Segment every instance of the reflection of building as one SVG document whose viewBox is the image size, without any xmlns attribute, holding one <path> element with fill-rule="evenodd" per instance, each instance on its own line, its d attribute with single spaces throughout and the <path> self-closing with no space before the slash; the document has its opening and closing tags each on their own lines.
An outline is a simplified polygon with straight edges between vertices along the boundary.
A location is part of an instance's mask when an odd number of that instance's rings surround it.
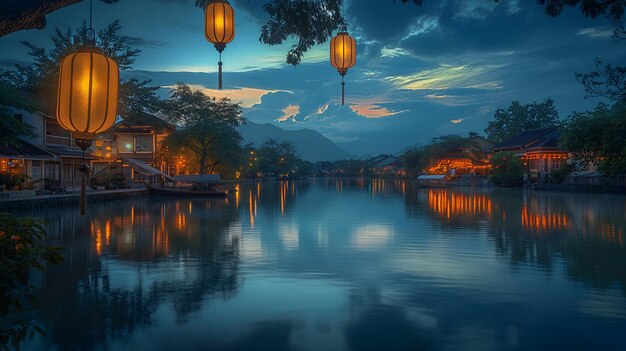
<svg viewBox="0 0 626 351">
<path fill-rule="evenodd" d="M 568 219 L 566 213 L 558 213 L 548 208 L 542 210 L 529 208 L 529 206 L 525 205 L 523 206 L 521 214 L 521 223 L 523 228 L 539 231 L 568 229 Z"/>
<path fill-rule="evenodd" d="M 473 194 L 459 193 L 446 190 L 436 190 L 432 189 L 428 191 L 428 205 L 430 209 L 440 216 L 449 220 L 456 216 L 465 216 L 463 215 L 476 216 L 481 215 L 490 217 L 492 212 L 492 202 L 490 196 L 483 194 Z"/>
<path fill-rule="evenodd" d="M 557 126 L 552 127 L 530 130 L 513 137 L 494 147 L 494 152 L 501 152 L 505 151 L 512 152 L 523 160 L 527 172 L 532 173 L 548 173 L 560 167 L 562 163 L 566 162 L 568 158 L 568 153 L 558 148 L 558 143 L 561 133 Z"/>
</svg>

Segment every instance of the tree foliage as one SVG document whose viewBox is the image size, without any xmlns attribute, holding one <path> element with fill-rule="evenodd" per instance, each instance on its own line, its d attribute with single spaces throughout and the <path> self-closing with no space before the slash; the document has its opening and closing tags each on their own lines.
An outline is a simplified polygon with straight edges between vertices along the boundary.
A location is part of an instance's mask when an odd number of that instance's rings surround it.
<svg viewBox="0 0 626 351">
<path fill-rule="evenodd" d="M 497 109 L 494 115 L 494 120 L 489 122 L 488 126 L 485 130 L 488 139 L 495 143 L 499 143 L 525 131 L 540 128 L 554 126 L 559 124 L 559 115 L 552 99 L 548 98 L 544 102 L 538 103 L 534 102 L 529 104 L 522 105 L 519 101 L 513 101 L 507 109 Z"/>
<path fill-rule="evenodd" d="M 191 156 L 197 167 L 199 174 L 215 173 L 226 166 L 235 163 L 239 163 L 242 154 L 240 145 L 242 138 L 237 128 L 245 122 L 239 105 L 231 103 L 226 97 L 218 101 L 205 95 L 200 90 L 192 91 L 186 84 L 179 83 L 171 90 L 170 97 L 164 104 L 164 111 L 169 122 L 176 125 L 176 129 L 164 139 L 163 146 L 169 154 L 179 154 L 183 153 Z"/>
<path fill-rule="evenodd" d="M 573 113 L 566 122 L 561 140 L 562 146 L 573 154 L 575 160 L 581 163 L 598 165 L 600 171 L 611 176 L 626 175 L 626 143 L 624 139 L 626 132 L 626 102 L 621 101 L 610 107 L 601 103 L 594 110 L 580 113 Z"/>
<path fill-rule="evenodd" d="M 35 136 L 34 128 L 30 125 L 14 117 L 10 107 L 21 109 L 28 111 L 35 111 L 37 106 L 35 102 L 28 98 L 18 89 L 4 79 L 0 79 L 0 145 L 11 145 L 15 143 L 20 136 Z"/>
<path fill-rule="evenodd" d="M 59 69 L 61 60 L 67 55 L 74 52 L 83 45 L 87 26 L 83 23 L 83 27 L 73 30 L 69 28 L 64 32 L 56 28 L 55 34 L 51 39 L 53 45 L 49 49 L 27 42 L 22 42 L 29 50 L 28 54 L 33 59 L 33 64 L 28 66 L 16 65 L 16 71 L 2 72 L 6 77 L 6 81 L 17 88 L 36 94 L 41 101 L 39 108 L 50 111 L 56 102 Z M 118 113 L 122 116 L 139 111 L 154 113 L 160 108 L 159 99 L 155 92 L 160 88 L 147 86 L 150 81 L 139 81 L 135 79 L 121 81 L 118 106 Z M 121 27 L 118 21 L 114 21 L 97 33 L 96 46 L 102 49 L 103 53 L 115 60 L 121 70 L 130 70 L 141 50 L 131 48 L 128 42 L 128 38 L 119 34 Z"/>
<path fill-rule="evenodd" d="M 262 172 L 269 173 L 276 175 L 283 175 L 295 172 L 301 161 L 297 153 L 295 145 L 286 141 L 280 141 L 273 139 L 269 139 L 262 144 L 258 151 L 259 159 L 259 168 Z"/>
<path fill-rule="evenodd" d="M 49 264 L 59 264 L 62 260 L 59 248 L 40 246 L 45 234 L 43 222 L 30 218 L 20 218 L 4 213 L 0 213 L 0 349 L 8 349 L 9 344 L 13 349 L 19 349 L 19 345 L 23 340 L 37 332 L 44 332 L 38 327 L 29 321 L 12 321 L 6 318 L 10 313 L 21 309 L 24 303 L 34 300 L 33 292 L 34 288 L 28 282 L 31 271 L 35 270 L 44 272 Z"/>
<path fill-rule="evenodd" d="M 491 159 L 492 169 L 489 178 L 496 186 L 519 186 L 523 183 L 524 166 L 522 160 L 514 155 L 512 152 L 498 152 Z"/>
<path fill-rule="evenodd" d="M 596 70 L 592 72 L 584 74 L 577 73 L 576 76 L 577 80 L 582 84 L 590 97 L 604 97 L 613 100 L 626 100 L 626 67 L 614 66 L 610 64 L 604 64 L 600 59 L 596 59 Z"/>
</svg>

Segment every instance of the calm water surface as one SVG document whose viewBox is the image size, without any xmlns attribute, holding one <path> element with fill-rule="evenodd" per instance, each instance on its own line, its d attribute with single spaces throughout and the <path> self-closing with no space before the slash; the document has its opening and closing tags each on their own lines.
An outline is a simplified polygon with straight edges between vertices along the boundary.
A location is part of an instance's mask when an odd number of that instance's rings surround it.
<svg viewBox="0 0 626 351">
<path fill-rule="evenodd" d="M 49 243 L 65 247 L 65 262 L 34 281 L 42 290 L 39 307 L 27 312 L 29 317 L 41 324 L 48 334 L 25 345 L 27 350 L 462 350 L 626 350 L 626 197 L 532 192 L 509 190 L 415 189 L 411 183 L 395 181 L 330 181 L 245 184 L 229 199 L 172 199 L 143 197 L 124 203 L 91 204 L 87 218 L 81 218 L 74 207 L 50 209 L 33 213 L 48 220 Z"/>
</svg>

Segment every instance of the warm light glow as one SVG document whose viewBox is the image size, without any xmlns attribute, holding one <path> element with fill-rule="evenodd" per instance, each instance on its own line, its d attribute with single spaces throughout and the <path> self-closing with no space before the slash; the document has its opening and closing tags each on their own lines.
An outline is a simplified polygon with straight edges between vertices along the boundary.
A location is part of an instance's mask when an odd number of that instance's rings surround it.
<svg viewBox="0 0 626 351">
<path fill-rule="evenodd" d="M 330 50 L 330 57 L 331 65 L 337 69 L 341 74 L 345 74 L 349 68 L 353 67 L 356 63 L 356 41 L 346 32 L 341 32 L 331 39 Z"/>
<path fill-rule="evenodd" d="M 235 33 L 234 28 L 234 12 L 232 7 L 224 0 L 216 0 L 205 7 L 205 36 L 208 41 L 214 44 L 217 50 L 221 52 L 227 44 L 231 42 L 234 38 Z"/>
<path fill-rule="evenodd" d="M 447 174 L 450 170 L 454 169 L 456 174 L 481 173 L 486 173 L 491 167 L 492 165 L 486 164 L 487 160 L 484 160 L 485 164 L 475 164 L 475 162 L 469 159 L 444 159 L 439 161 L 428 169 L 426 173 L 433 174 Z"/>
<path fill-rule="evenodd" d="M 449 220 L 455 216 L 466 215 L 477 216 L 475 215 L 481 214 L 490 217 L 492 213 L 492 204 L 491 200 L 488 196 L 480 194 L 467 194 L 450 192 L 445 190 L 428 190 L 428 205 L 436 214 Z"/>
<path fill-rule="evenodd" d="M 549 209 L 539 210 L 532 210 L 526 205 L 523 206 L 521 214 L 521 223 L 523 228 L 540 231 L 566 229 L 568 225 L 568 219 L 566 213 L 561 213 L 553 212 Z"/>
<path fill-rule="evenodd" d="M 77 133 L 101 133 L 109 129 L 114 123 L 116 118 L 119 86 L 119 70 L 114 60 L 103 55 L 99 49 L 93 48 L 86 48 L 67 56 L 61 61 L 58 87 L 56 116 L 60 125 L 67 130 Z"/>
</svg>

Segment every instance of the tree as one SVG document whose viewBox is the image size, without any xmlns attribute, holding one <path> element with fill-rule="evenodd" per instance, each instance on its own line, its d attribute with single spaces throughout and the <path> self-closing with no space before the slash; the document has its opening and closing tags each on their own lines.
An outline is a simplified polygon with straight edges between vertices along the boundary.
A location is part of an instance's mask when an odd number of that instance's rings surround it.
<svg viewBox="0 0 626 351">
<path fill-rule="evenodd" d="M 489 178 L 496 186 L 519 186 L 522 184 L 524 171 L 524 166 L 520 158 L 516 157 L 512 152 L 498 152 L 491 159 L 492 169 Z"/>
<path fill-rule="evenodd" d="M 36 104 L 25 96 L 16 88 L 4 80 L 0 78 L 0 145 L 11 145 L 15 143 L 20 136 L 35 136 L 34 128 L 30 125 L 14 117 L 10 108 L 12 107 L 29 111 L 34 111 L 36 108 Z"/>
<path fill-rule="evenodd" d="M 297 166 L 300 162 L 295 146 L 291 143 L 286 141 L 278 141 L 274 139 L 269 139 L 258 149 L 259 161 L 259 169 L 263 172 L 279 175 L 283 175 L 291 173 L 295 171 Z"/>
<path fill-rule="evenodd" d="M 61 60 L 68 54 L 76 51 L 80 46 L 84 45 L 84 38 L 87 29 L 85 23 L 81 28 L 73 30 L 69 28 L 64 32 L 58 29 L 52 39 L 53 47 L 49 49 L 37 46 L 28 42 L 22 42 L 29 50 L 29 54 L 33 60 L 33 64 L 28 66 L 16 65 L 16 71 L 4 72 L 6 81 L 18 88 L 37 95 L 41 101 L 39 108 L 50 111 L 56 102 L 59 69 Z M 149 80 L 140 81 L 132 79 L 126 81 L 122 80 L 120 86 L 118 109 L 118 114 L 122 116 L 131 115 L 139 111 L 155 114 L 160 108 L 160 102 L 156 92 L 159 88 L 148 86 Z M 103 50 L 106 55 L 114 59 L 121 70 L 131 69 L 140 51 L 131 47 L 128 43 L 128 38 L 119 34 L 121 27 L 118 21 L 114 21 L 102 30 L 98 31 L 96 46 Z"/>
<path fill-rule="evenodd" d="M 296 65 L 300 63 L 304 53 L 314 45 L 322 44 L 329 40 L 335 30 L 344 29 L 346 22 L 342 12 L 344 0 L 268 0 L 264 7 L 270 18 L 266 24 L 262 26 L 260 41 L 269 45 L 276 45 L 281 44 L 289 38 L 294 37 L 298 42 L 287 54 L 287 63 Z M 58 9 L 83 1 L 81 0 L 32 0 L 21 2 L 13 2 L 2 14 L 0 22 L 0 36 L 22 29 L 41 28 L 45 27 L 45 15 Z M 551 16 L 558 16 L 567 7 L 580 7 L 581 13 L 585 16 L 593 18 L 605 15 L 614 25 L 616 38 L 626 38 L 626 32 L 623 22 L 623 17 L 626 0 L 538 0 L 538 4 L 544 8 L 546 13 Z M 411 3 L 421 7 L 424 0 L 401 0 L 402 4 Z M 203 8 L 212 0 L 195 0 L 196 7 Z M 115 3 L 120 0 L 100 0 L 106 3 Z M 488 1 L 499 2 L 499 0 L 483 0 Z"/>
<path fill-rule="evenodd" d="M 495 143 L 499 143 L 525 131 L 540 128 L 554 126 L 559 124 L 559 115 L 552 99 L 548 98 L 544 102 L 538 103 L 534 102 L 529 104 L 523 105 L 518 101 L 513 101 L 507 109 L 497 109 L 494 115 L 494 120 L 489 122 L 488 126 L 485 130 L 488 139 Z"/>
<path fill-rule="evenodd" d="M 584 164 L 596 164 L 602 172 L 608 175 L 614 176 L 626 174 L 626 142 L 623 141 L 626 134 L 626 102 L 621 101 L 610 107 L 601 103 L 592 111 L 580 113 L 573 113 L 566 122 L 561 140 L 562 147 L 570 151 L 577 162 Z"/>
<path fill-rule="evenodd" d="M 21 309 L 24 302 L 34 300 L 33 289 L 28 280 L 33 269 L 44 273 L 48 264 L 59 264 L 62 260 L 59 248 L 51 247 L 44 247 L 39 244 L 45 236 L 45 230 L 41 221 L 30 218 L 20 218 L 4 213 L 0 213 L 0 349 L 8 349 L 8 344 L 14 349 L 19 349 L 19 345 L 26 337 L 31 336 L 36 332 L 44 333 L 41 329 L 31 322 L 23 321 L 12 323 L 6 318 L 10 313 Z"/>
<path fill-rule="evenodd" d="M 170 91 L 170 98 L 164 103 L 164 111 L 169 122 L 176 125 L 176 130 L 167 136 L 163 142 L 163 147 L 171 154 L 179 154 L 183 152 L 192 155 L 197 165 L 197 170 L 199 174 L 213 173 L 229 165 L 240 164 L 241 152 L 240 143 L 242 139 L 237 128 L 245 122 L 239 105 L 231 103 L 229 99 L 224 98 L 218 101 L 205 95 L 200 90 L 192 91 L 186 84 L 179 83 Z"/>
<path fill-rule="evenodd" d="M 626 100 L 626 67 L 614 66 L 607 64 L 605 65 L 600 59 L 596 59 L 596 70 L 592 72 L 584 74 L 577 73 L 576 78 L 584 87 L 590 97 L 604 97 L 613 100 Z"/>
<path fill-rule="evenodd" d="M 425 147 L 419 147 L 407 151 L 403 154 L 403 158 L 405 166 L 407 172 L 414 176 L 420 175 L 428 165 L 427 157 L 426 156 Z"/>
</svg>

